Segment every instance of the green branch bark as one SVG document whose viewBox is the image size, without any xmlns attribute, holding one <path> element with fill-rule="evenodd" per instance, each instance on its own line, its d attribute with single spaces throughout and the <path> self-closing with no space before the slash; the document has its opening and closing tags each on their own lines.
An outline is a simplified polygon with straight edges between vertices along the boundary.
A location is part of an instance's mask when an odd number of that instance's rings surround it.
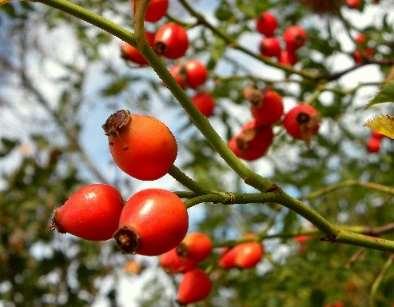
<svg viewBox="0 0 394 307">
<path fill-rule="evenodd" d="M 394 187 L 390 187 L 383 185 L 375 183 L 369 182 L 362 182 L 354 180 L 345 180 L 347 181 L 340 182 L 336 184 L 330 185 L 311 193 L 304 198 L 310 200 L 311 200 L 325 195 L 335 191 L 341 189 L 349 187 L 357 186 L 372 190 L 383 193 L 388 193 L 386 194 L 394 195 Z"/>
</svg>

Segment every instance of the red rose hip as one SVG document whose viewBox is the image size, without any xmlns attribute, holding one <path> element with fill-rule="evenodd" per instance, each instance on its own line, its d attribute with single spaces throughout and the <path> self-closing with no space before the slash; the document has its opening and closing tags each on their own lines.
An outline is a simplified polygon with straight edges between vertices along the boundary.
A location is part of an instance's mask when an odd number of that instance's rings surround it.
<svg viewBox="0 0 394 307">
<path fill-rule="evenodd" d="M 159 20 L 166 15 L 169 3 L 168 4 L 168 0 L 150 0 L 145 13 L 145 21 L 151 22 L 155 22 Z"/>
<path fill-rule="evenodd" d="M 270 37 L 274 36 L 274 33 L 278 26 L 278 22 L 276 18 L 272 13 L 268 12 L 262 12 L 258 17 L 256 24 L 257 31 L 266 36 L 266 37 Z"/>
<path fill-rule="evenodd" d="M 121 213 L 119 223 L 119 227 L 114 236 L 121 249 L 128 253 L 135 253 L 150 256 L 156 256 L 164 253 L 176 247 L 184 238 L 188 228 L 188 216 L 185 204 L 176 194 L 166 190 L 160 189 L 145 189 L 131 196 L 126 203 Z"/>
<path fill-rule="evenodd" d="M 236 266 L 240 268 L 246 269 L 254 267 L 260 262 L 264 254 L 264 250 L 261 244 L 257 242 L 248 242 L 242 243 L 234 247 L 235 258 L 234 261 Z"/>
<path fill-rule="evenodd" d="M 117 228 L 123 204 L 121 196 L 117 189 L 107 184 L 90 184 L 82 187 L 72 194 L 66 202 L 60 207 L 55 210 L 53 221 L 55 228 L 62 233 L 69 233 L 84 239 L 96 241 L 111 239 Z"/>
<path fill-rule="evenodd" d="M 182 242 L 177 248 L 178 253 L 184 256 L 197 262 L 201 262 L 211 254 L 213 246 L 212 242 L 208 235 L 198 232 L 193 232 L 195 233 L 190 233 L 186 235 L 186 236 Z"/>
<path fill-rule="evenodd" d="M 148 63 L 141 53 L 138 50 L 138 49 L 131 45 L 125 42 L 123 42 L 120 47 L 121 51 L 121 56 L 126 60 L 131 61 L 142 66 L 148 64 Z M 148 42 L 151 46 L 153 45 L 154 37 L 154 33 L 149 32 L 145 32 L 146 38 Z"/>
<path fill-rule="evenodd" d="M 255 121 L 251 121 L 244 126 L 239 134 L 230 139 L 228 145 L 235 155 L 242 159 L 249 161 L 255 160 L 261 157 L 265 154 L 272 143 L 273 139 L 273 134 L 271 126 L 256 126 Z"/>
<path fill-rule="evenodd" d="M 155 118 L 143 115 L 133 114 L 125 110 L 121 110 L 111 115 L 103 126 L 104 131 L 108 137 L 111 153 L 114 160 L 118 167 L 131 176 L 141 180 L 154 180 L 159 178 L 166 174 L 176 159 L 177 151 L 177 147 L 176 140 L 166 125 Z"/>
<path fill-rule="evenodd" d="M 283 122 L 285 128 L 288 134 L 289 134 L 296 139 L 300 139 L 305 141 L 309 141 L 313 135 L 315 135 L 318 131 L 320 123 L 319 122 L 319 114 L 317 110 L 312 106 L 305 103 L 301 103 L 290 110 L 285 116 Z"/>
<path fill-rule="evenodd" d="M 208 275 L 203 271 L 199 269 L 195 269 L 186 273 L 180 283 L 177 295 L 177 302 L 180 304 L 188 304 L 196 302 L 205 299 L 210 294 L 212 287 L 212 283 Z"/>
<path fill-rule="evenodd" d="M 192 88 L 196 88 L 201 85 L 204 84 L 207 79 L 208 75 L 208 71 L 203 63 L 197 60 L 190 60 L 184 65 L 186 74 L 187 85 Z"/>
<path fill-rule="evenodd" d="M 255 120 L 256 126 L 265 125 L 270 125 L 280 120 L 283 114 L 283 105 L 282 98 L 276 91 L 268 90 L 263 93 L 262 100 L 258 103 L 253 105 L 251 109 L 252 114 Z"/>
<path fill-rule="evenodd" d="M 188 257 L 184 257 L 178 253 L 176 248 L 174 248 L 169 251 L 161 255 L 160 256 L 159 260 L 160 266 L 168 272 L 171 273 L 183 273 L 191 270 L 196 268 L 196 262 Z"/>
<path fill-rule="evenodd" d="M 192 102 L 193 104 L 204 116 L 208 117 L 212 116 L 214 112 L 215 102 L 213 97 L 209 94 L 205 92 L 200 92 L 193 96 L 192 98 Z"/>
<path fill-rule="evenodd" d="M 184 56 L 188 48 L 189 44 L 187 32 L 183 27 L 175 23 L 167 23 L 160 27 L 156 33 L 154 43 L 154 48 L 157 53 L 166 57 L 170 59 L 176 59 Z"/>
<path fill-rule="evenodd" d="M 303 46 L 305 44 L 307 37 L 307 35 L 305 31 L 301 26 L 295 25 L 294 26 L 290 26 L 285 29 L 283 36 L 284 40 L 286 44 L 286 49 L 289 51 L 294 51 L 299 48 Z"/>
<path fill-rule="evenodd" d="M 260 48 L 260 52 L 263 56 L 270 57 L 280 57 L 281 51 L 280 42 L 278 38 L 272 37 L 268 37 L 270 38 L 264 38 L 261 40 L 259 50 Z"/>
</svg>

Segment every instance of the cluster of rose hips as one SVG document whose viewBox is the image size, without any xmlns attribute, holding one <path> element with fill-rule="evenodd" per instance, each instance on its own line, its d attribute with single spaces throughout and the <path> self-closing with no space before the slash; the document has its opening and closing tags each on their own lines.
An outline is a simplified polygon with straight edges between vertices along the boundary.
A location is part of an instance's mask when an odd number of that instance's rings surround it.
<svg viewBox="0 0 394 307">
<path fill-rule="evenodd" d="M 379 152 L 381 147 L 381 143 L 384 137 L 385 136 L 375 131 L 372 131 L 372 132 L 368 140 L 366 145 L 367 149 L 368 152 L 373 153 L 377 153 Z"/>
<path fill-rule="evenodd" d="M 189 41 L 187 32 L 184 27 L 172 22 L 160 26 L 156 33 L 148 32 L 144 32 L 148 42 L 158 55 L 161 55 L 168 59 L 173 60 L 178 59 L 184 56 L 189 46 Z M 170 67 L 170 72 L 179 85 L 184 89 L 189 88 L 196 89 L 205 83 L 208 76 L 208 72 L 204 64 L 198 60 L 190 60 Z M 192 102 L 199 111 L 207 117 L 212 116 L 214 111 L 215 103 L 214 99 L 211 94 L 205 91 L 198 91 L 192 98 Z M 148 5 L 145 17 L 145 21 L 152 22 L 156 22 L 166 15 L 168 7 L 168 0 L 152 0 Z M 138 49 L 125 42 L 121 44 L 121 55 L 124 59 L 132 62 L 140 66 L 146 66 L 148 63 Z"/>
<path fill-rule="evenodd" d="M 356 64 L 361 64 L 367 60 L 369 60 L 374 57 L 375 52 L 374 48 L 370 47 L 368 47 L 368 41 L 366 35 L 362 33 L 358 33 L 355 38 L 354 40 L 356 44 L 356 49 L 353 53 L 353 58 Z"/>
<path fill-rule="evenodd" d="M 258 32 L 264 35 L 264 36 L 261 40 L 259 47 L 261 55 L 268 57 L 275 57 L 280 64 L 291 66 L 297 62 L 297 58 L 296 51 L 305 44 L 307 37 L 305 30 L 301 26 L 295 25 L 290 26 L 285 29 L 283 35 L 283 40 L 285 44 L 285 49 L 282 50 L 280 38 L 275 37 L 275 31 L 277 30 L 278 24 L 277 18 L 270 12 L 266 11 L 267 12 L 261 12 L 256 21 L 256 27 Z"/>
<path fill-rule="evenodd" d="M 280 94 L 273 90 L 269 89 L 262 91 L 252 86 L 244 88 L 244 97 L 252 104 L 251 111 L 253 119 L 242 126 L 241 131 L 234 136 L 229 140 L 228 145 L 235 155 L 242 159 L 250 161 L 255 160 L 265 155 L 272 143 L 274 136 L 272 126 L 281 121 L 284 111 L 283 100 Z M 286 113 L 283 120 L 283 125 L 288 134 L 294 138 L 303 140 L 307 142 L 318 132 L 319 126 L 319 113 L 312 105 L 305 103 L 300 103 Z"/>
</svg>

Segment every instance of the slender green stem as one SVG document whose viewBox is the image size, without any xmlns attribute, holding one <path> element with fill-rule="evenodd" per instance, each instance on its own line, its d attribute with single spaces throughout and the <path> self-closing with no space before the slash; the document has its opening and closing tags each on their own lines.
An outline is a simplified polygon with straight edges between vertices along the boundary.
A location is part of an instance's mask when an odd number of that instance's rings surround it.
<svg viewBox="0 0 394 307">
<path fill-rule="evenodd" d="M 135 37 L 133 32 L 127 30 L 107 19 L 78 5 L 66 0 L 36 0 L 36 2 L 40 2 L 63 11 L 71 15 L 87 22 L 107 32 L 116 36 L 124 41 L 129 43 L 134 46 L 136 45 Z"/>
<path fill-rule="evenodd" d="M 201 194 L 193 192 L 187 191 L 174 191 L 175 194 L 181 198 L 187 198 L 185 199 L 193 198 L 197 196 L 201 195 Z"/>
<path fill-rule="evenodd" d="M 198 183 L 188 176 L 177 167 L 174 164 L 170 169 L 168 173 L 175 179 L 193 192 L 202 193 L 209 191 L 200 185 Z"/>
<path fill-rule="evenodd" d="M 267 57 L 256 54 L 250 50 L 240 45 L 227 34 L 220 30 L 209 22 L 204 16 L 198 12 L 185 0 L 181 0 L 179 1 L 182 5 L 190 14 L 196 18 L 198 22 L 209 29 L 217 36 L 227 43 L 229 47 L 248 55 L 253 58 L 270 66 L 278 68 L 289 73 L 293 73 L 301 76 L 307 79 L 314 79 L 319 76 L 315 74 L 301 70 L 297 70 L 289 66 L 280 64 Z"/>
<path fill-rule="evenodd" d="M 336 184 L 330 185 L 311 193 L 304 198 L 310 200 L 311 200 L 325 195 L 330 193 L 339 189 L 347 188 L 348 187 L 357 186 L 376 191 L 389 194 L 394 195 L 394 187 L 390 187 L 375 183 L 369 182 L 361 182 L 354 180 L 345 180 L 347 181 L 340 182 Z"/>
<path fill-rule="evenodd" d="M 206 202 L 210 203 L 233 204 L 263 203 L 269 202 L 273 202 L 277 199 L 277 195 L 275 192 L 259 193 L 242 193 L 220 192 L 205 194 L 186 200 L 186 204 L 188 208 L 189 208 L 200 203 Z"/>
<path fill-rule="evenodd" d="M 394 257 L 394 255 L 391 255 L 386 261 L 383 266 L 381 270 L 377 276 L 373 283 L 370 291 L 369 302 L 369 306 L 372 307 L 376 306 L 375 304 L 376 296 L 378 289 L 385 275 L 388 271 L 390 267 L 393 263 Z"/>
</svg>

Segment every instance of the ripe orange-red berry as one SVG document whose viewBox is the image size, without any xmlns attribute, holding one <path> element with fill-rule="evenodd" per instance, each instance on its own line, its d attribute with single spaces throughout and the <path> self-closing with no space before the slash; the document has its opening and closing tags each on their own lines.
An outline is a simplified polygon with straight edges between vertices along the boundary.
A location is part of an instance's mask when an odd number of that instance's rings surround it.
<svg viewBox="0 0 394 307">
<path fill-rule="evenodd" d="M 186 236 L 182 242 L 177 248 L 178 253 L 184 256 L 197 262 L 201 262 L 211 254 L 213 246 L 212 242 L 209 236 L 203 233 L 198 232 L 194 232 L 186 235 Z"/>
<path fill-rule="evenodd" d="M 278 26 L 278 22 L 276 18 L 272 13 L 268 12 L 261 12 L 256 21 L 256 25 L 257 31 L 261 33 L 267 37 L 271 37 L 274 36 L 274 33 Z"/>
<path fill-rule="evenodd" d="M 111 186 L 106 184 L 91 184 L 82 187 L 72 194 L 66 202 L 60 207 L 55 210 L 53 221 L 54 225 L 59 232 L 64 233 L 69 233 L 87 240 L 92 240 L 97 241 L 111 239 L 117 228 L 122 208 L 123 208 L 123 201 L 118 190 Z"/>
<path fill-rule="evenodd" d="M 188 48 L 189 44 L 187 31 L 181 26 L 173 22 L 162 25 L 155 34 L 154 47 L 155 51 L 160 55 L 162 55 L 170 59 L 176 59 L 184 56 Z"/>
<path fill-rule="evenodd" d="M 169 3 L 168 4 L 168 0 L 150 0 L 148 6 L 147 6 L 144 19 L 149 22 L 155 22 L 159 20 L 166 15 Z M 133 3 L 134 15 L 136 11 L 136 4 L 137 0 L 133 0 Z"/>
<path fill-rule="evenodd" d="M 261 54 L 264 56 L 271 57 L 275 57 L 279 58 L 281 53 L 281 48 L 279 39 L 275 37 L 269 37 L 267 38 L 263 38 L 260 43 L 259 49 Z"/>
<path fill-rule="evenodd" d="M 286 44 L 286 49 L 290 51 L 293 51 L 303 46 L 305 43 L 307 39 L 307 35 L 305 31 L 301 26 L 295 25 L 294 26 L 290 26 L 285 29 L 283 36 L 284 40 Z"/>
<path fill-rule="evenodd" d="M 131 45 L 125 42 L 123 42 L 120 47 L 121 51 L 121 56 L 126 60 L 128 60 L 138 64 L 142 66 L 147 64 L 148 63 L 141 53 L 138 50 L 138 49 Z M 154 37 L 155 34 L 150 32 L 145 32 L 145 35 L 148 42 L 151 46 L 153 45 Z"/>
<path fill-rule="evenodd" d="M 168 0 L 150 0 L 145 13 L 145 21 L 151 22 L 155 22 L 159 20 L 166 15 L 168 7 Z"/>
<path fill-rule="evenodd" d="M 256 126 L 267 125 L 271 125 L 280 120 L 283 114 L 283 105 L 282 98 L 276 91 L 268 90 L 263 93 L 262 100 L 258 103 L 252 106 L 251 111 L 254 118 Z"/>
<path fill-rule="evenodd" d="M 367 37 L 363 33 L 359 33 L 355 36 L 354 40 L 357 45 L 365 45 L 367 41 Z"/>
<path fill-rule="evenodd" d="M 261 260 L 264 254 L 264 250 L 261 243 L 256 242 L 248 242 L 242 243 L 234 247 L 235 252 L 235 257 L 234 262 L 237 267 L 245 269 L 255 267 Z"/>
<path fill-rule="evenodd" d="M 282 50 L 279 59 L 279 63 L 283 65 L 289 66 L 293 66 L 297 61 L 297 57 L 294 51 L 286 50 Z"/>
<path fill-rule="evenodd" d="M 313 135 L 317 133 L 320 125 L 319 120 L 319 114 L 317 110 L 312 106 L 305 103 L 301 103 L 290 110 L 285 116 L 283 122 L 284 126 L 286 130 L 292 137 L 306 141 L 309 141 Z"/>
<path fill-rule="evenodd" d="M 242 243 L 235 246 L 229 249 L 225 250 L 219 259 L 219 266 L 225 269 L 228 269 L 236 267 L 245 269 L 255 267 L 261 260 L 264 254 L 264 248 L 260 243 L 256 242 L 245 242 L 247 243 Z"/>
<path fill-rule="evenodd" d="M 376 131 L 372 131 L 371 136 L 373 138 L 379 139 L 380 140 L 384 138 L 385 136 L 382 134 Z"/>
<path fill-rule="evenodd" d="M 367 142 L 367 148 L 368 152 L 373 153 L 378 153 L 380 151 L 381 145 L 381 139 L 373 137 L 370 137 Z"/>
<path fill-rule="evenodd" d="M 189 257 L 185 257 L 181 255 L 178 253 L 176 248 L 174 248 L 169 251 L 161 255 L 160 254 L 159 260 L 160 266 L 168 272 L 171 273 L 183 273 L 191 270 L 195 268 L 196 268 L 196 262 L 190 258 Z"/>
<path fill-rule="evenodd" d="M 188 86 L 192 88 L 196 88 L 201 85 L 204 84 L 207 79 L 208 75 L 208 72 L 204 64 L 198 60 L 190 60 L 184 65 L 186 74 L 186 81 Z"/>
<path fill-rule="evenodd" d="M 108 137 L 111 153 L 114 160 L 118 167 L 131 176 L 141 180 L 154 180 L 159 178 L 166 174 L 175 161 L 177 153 L 177 146 L 175 138 L 167 126 L 155 118 L 146 115 L 130 114 L 130 111 L 122 110 L 111 115 L 103 126 L 104 131 Z"/>
<path fill-rule="evenodd" d="M 205 116 L 208 117 L 212 116 L 214 112 L 215 102 L 214 98 L 208 93 L 204 92 L 200 92 L 198 93 L 192 97 L 192 102 L 195 107 Z"/>
<path fill-rule="evenodd" d="M 175 65 L 171 67 L 170 67 L 169 71 L 172 76 L 180 87 L 184 89 L 187 87 L 186 73 L 185 68 L 183 65 Z"/>
<path fill-rule="evenodd" d="M 128 199 L 121 213 L 119 223 L 119 227 L 114 236 L 119 246 L 126 252 L 150 256 L 154 256 L 162 254 L 176 247 L 184 238 L 188 228 L 188 216 L 185 204 L 176 194 L 166 190 L 158 189 L 145 189 L 135 194 Z"/>
<path fill-rule="evenodd" d="M 199 269 L 196 269 L 185 273 L 180 283 L 177 295 L 177 300 L 179 304 L 188 304 L 192 303 L 197 302 L 206 298 L 210 294 L 212 287 L 212 283 L 208 275 L 203 271 Z"/>
<path fill-rule="evenodd" d="M 346 3 L 347 7 L 348 7 L 352 9 L 359 9 L 361 7 L 362 1 L 363 0 L 346 0 Z"/>
<path fill-rule="evenodd" d="M 235 155 L 242 159 L 250 161 L 255 160 L 261 157 L 265 154 L 272 143 L 273 139 L 273 132 L 271 126 L 257 126 L 255 121 L 251 121 L 243 126 L 240 133 L 230 139 L 228 145 Z"/>
<path fill-rule="evenodd" d="M 358 49 L 353 52 L 353 58 L 356 64 L 361 64 L 374 57 L 375 51 L 373 48 L 368 47 L 364 49 Z"/>
</svg>

